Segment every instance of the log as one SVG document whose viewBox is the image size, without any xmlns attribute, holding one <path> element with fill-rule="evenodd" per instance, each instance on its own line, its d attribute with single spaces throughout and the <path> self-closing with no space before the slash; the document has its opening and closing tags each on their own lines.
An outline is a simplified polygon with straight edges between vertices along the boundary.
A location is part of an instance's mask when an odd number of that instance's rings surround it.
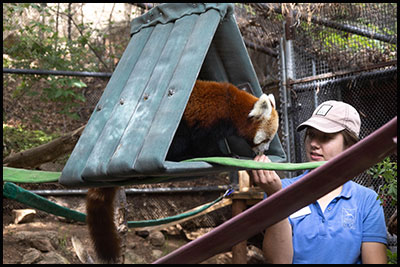
<svg viewBox="0 0 400 267">
<path fill-rule="evenodd" d="M 35 168 L 39 166 L 44 163 L 52 161 L 63 155 L 72 151 L 86 125 L 83 126 L 60 137 L 48 143 L 26 150 L 7 156 L 3 161 L 3 166 L 21 168 Z"/>
</svg>

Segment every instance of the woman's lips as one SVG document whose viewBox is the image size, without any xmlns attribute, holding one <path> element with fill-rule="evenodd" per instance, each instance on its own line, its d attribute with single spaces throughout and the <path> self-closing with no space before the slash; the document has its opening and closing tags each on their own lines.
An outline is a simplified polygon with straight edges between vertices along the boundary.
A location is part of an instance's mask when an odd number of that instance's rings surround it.
<svg viewBox="0 0 400 267">
<path fill-rule="evenodd" d="M 323 156 L 323 155 L 313 152 L 311 152 L 310 155 L 310 159 L 314 161 L 320 161 L 324 159 Z"/>
</svg>

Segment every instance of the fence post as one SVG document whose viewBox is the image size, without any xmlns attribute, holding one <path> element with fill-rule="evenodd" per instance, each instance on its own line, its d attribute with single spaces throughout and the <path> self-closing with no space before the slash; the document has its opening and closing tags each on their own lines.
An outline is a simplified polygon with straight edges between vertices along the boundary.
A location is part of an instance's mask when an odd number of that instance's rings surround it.
<svg viewBox="0 0 400 267">
<path fill-rule="evenodd" d="M 280 42 L 280 59 L 281 73 L 280 77 L 281 81 L 280 91 L 281 103 L 281 111 L 282 117 L 281 121 L 283 145 L 286 153 L 288 162 L 292 162 L 293 149 L 292 144 L 294 144 L 293 137 L 290 136 L 291 130 L 293 127 L 293 123 L 289 119 L 289 115 L 293 109 L 291 101 L 290 94 L 289 81 L 295 79 L 294 64 L 293 49 L 293 45 L 292 41 L 294 33 L 294 29 L 291 28 L 292 23 L 291 14 L 287 15 L 287 20 L 283 22 L 283 28 L 285 33 Z M 288 171 L 285 177 L 292 178 L 292 173 Z"/>
<path fill-rule="evenodd" d="M 232 247 L 232 264 L 247 264 L 247 239 L 237 244 Z M 246 199 L 232 198 L 232 218 L 238 215 L 246 209 L 247 207 Z M 238 171 L 239 187 L 239 193 L 241 192 L 248 191 L 250 187 L 250 178 L 246 171 Z"/>
</svg>

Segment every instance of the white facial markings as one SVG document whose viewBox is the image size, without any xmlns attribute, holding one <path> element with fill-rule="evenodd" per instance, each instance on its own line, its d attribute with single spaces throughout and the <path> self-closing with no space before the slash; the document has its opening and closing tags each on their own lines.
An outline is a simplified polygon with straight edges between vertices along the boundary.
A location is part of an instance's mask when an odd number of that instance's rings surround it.
<svg viewBox="0 0 400 267">
<path fill-rule="evenodd" d="M 253 140 L 253 143 L 257 145 L 264 141 L 266 138 L 266 132 L 262 130 L 262 128 L 258 130 L 257 130 L 256 134 Z"/>
<path fill-rule="evenodd" d="M 261 144 L 253 148 L 253 150 L 257 155 L 261 155 L 262 154 L 269 149 L 269 144 L 270 146 L 271 141 L 266 142 L 262 143 Z"/>
<path fill-rule="evenodd" d="M 253 139 L 253 142 L 256 146 L 252 149 L 259 155 L 264 153 L 268 149 L 274 134 L 275 134 L 279 123 L 278 119 L 272 121 L 272 112 L 275 107 L 275 99 L 272 93 L 268 95 L 264 94 L 263 93 L 254 105 L 253 108 L 249 114 L 249 117 L 253 117 L 255 119 L 260 123 L 256 133 Z"/>
</svg>

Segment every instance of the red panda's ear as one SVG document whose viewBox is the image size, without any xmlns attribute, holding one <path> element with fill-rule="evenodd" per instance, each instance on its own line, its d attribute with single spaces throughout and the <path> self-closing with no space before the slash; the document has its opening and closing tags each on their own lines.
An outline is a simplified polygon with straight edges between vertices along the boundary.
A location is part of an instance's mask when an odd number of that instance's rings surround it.
<svg viewBox="0 0 400 267">
<path fill-rule="evenodd" d="M 271 102 L 272 106 L 272 107 L 276 109 L 275 99 L 273 94 L 269 94 L 268 97 Z"/>
<path fill-rule="evenodd" d="M 258 119 L 265 118 L 269 118 L 269 114 L 270 115 L 274 105 L 275 105 L 275 101 L 273 95 L 270 94 L 268 97 L 266 94 L 262 94 L 261 96 L 254 105 L 248 116 L 249 117 L 254 117 Z"/>
</svg>

